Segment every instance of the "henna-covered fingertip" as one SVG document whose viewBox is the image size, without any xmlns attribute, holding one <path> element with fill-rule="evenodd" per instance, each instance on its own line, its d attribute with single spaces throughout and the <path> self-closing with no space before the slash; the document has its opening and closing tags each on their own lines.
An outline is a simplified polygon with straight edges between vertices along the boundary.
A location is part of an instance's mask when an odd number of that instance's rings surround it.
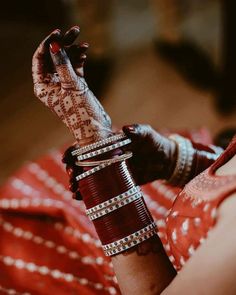
<svg viewBox="0 0 236 295">
<path fill-rule="evenodd" d="M 61 49 L 61 47 L 59 43 L 54 41 L 50 43 L 50 50 L 52 54 L 57 54 Z"/>
<path fill-rule="evenodd" d="M 127 125 L 122 128 L 123 132 L 127 135 L 129 135 L 131 132 L 132 134 L 136 133 L 136 126 L 138 125 L 134 124 L 132 125 Z"/>
</svg>

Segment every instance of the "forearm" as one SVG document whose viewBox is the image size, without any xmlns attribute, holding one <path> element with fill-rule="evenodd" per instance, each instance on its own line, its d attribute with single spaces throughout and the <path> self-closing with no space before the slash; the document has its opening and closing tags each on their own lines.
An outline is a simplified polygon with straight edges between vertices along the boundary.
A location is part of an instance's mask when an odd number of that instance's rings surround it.
<svg viewBox="0 0 236 295">
<path fill-rule="evenodd" d="M 170 283 L 175 276 L 176 273 L 166 254 L 158 237 L 157 236 L 148 240 L 130 250 L 126 251 L 119 255 L 112 257 L 112 261 L 122 294 L 126 295 L 141 294 L 149 295 L 150 294 L 160 294 Z"/>
<path fill-rule="evenodd" d="M 132 156 L 132 152 L 121 150 L 124 146 L 130 143 L 130 139 L 122 137 L 112 136 L 111 121 L 92 93 L 88 89 L 83 77 L 83 53 L 85 49 L 82 45 L 78 48 L 80 59 L 77 65 L 73 67 L 66 51 L 70 52 L 67 44 L 72 44 L 79 32 L 78 26 L 64 35 L 65 48 L 57 42 L 50 42 L 56 38 L 62 40 L 60 31 L 55 31 L 40 44 L 33 57 L 33 76 L 36 96 L 58 116 L 70 129 L 80 146 L 73 155 L 79 173 L 75 176 L 79 191 L 86 206 L 86 213 L 93 222 L 102 244 L 102 248 L 107 256 L 112 256 L 119 283 L 124 294 L 155 294 L 161 291 L 173 278 L 175 272 L 168 259 L 157 236 L 155 223 L 147 208 L 139 187 L 137 187 L 126 165 L 126 160 Z M 49 52 L 58 75 L 51 74 L 46 66 L 47 54 Z M 142 247 L 151 249 L 142 253 Z M 51 50 L 48 52 L 49 43 Z"/>
<path fill-rule="evenodd" d="M 165 252 L 161 242 L 156 233 L 156 227 L 143 199 L 142 194 L 139 189 L 135 184 L 124 161 L 109 166 L 84 179 L 80 180 L 79 187 L 82 197 L 87 209 L 88 216 L 93 222 L 104 249 L 106 255 L 111 256 L 115 271 L 122 294 L 160 294 L 163 289 L 169 284 L 174 277 L 176 273 Z M 115 155 L 109 154 L 110 158 Z M 116 155 L 120 151 L 116 150 Z"/>
</svg>

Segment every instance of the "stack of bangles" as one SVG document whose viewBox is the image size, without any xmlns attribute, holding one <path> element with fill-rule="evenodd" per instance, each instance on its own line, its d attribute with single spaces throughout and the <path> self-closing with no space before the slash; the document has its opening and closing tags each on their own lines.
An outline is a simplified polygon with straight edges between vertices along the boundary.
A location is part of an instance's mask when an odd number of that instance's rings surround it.
<svg viewBox="0 0 236 295">
<path fill-rule="evenodd" d="M 173 172 L 169 179 L 167 180 L 170 184 L 178 186 L 182 186 L 186 184 L 189 180 L 204 170 L 212 164 L 220 155 L 224 151 L 220 148 L 212 146 L 208 149 L 211 151 L 199 150 L 193 147 L 191 141 L 177 134 L 169 135 L 169 139 L 175 142 L 177 149 L 178 155 L 177 153 L 177 158 L 175 167 Z"/>
<path fill-rule="evenodd" d="M 72 156 L 77 156 L 77 165 L 86 169 L 82 174 L 76 176 L 76 180 L 84 182 L 86 187 L 86 192 L 89 192 L 88 196 L 83 196 L 86 207 L 86 213 L 91 221 L 93 221 L 95 228 L 102 243 L 102 247 L 106 256 L 112 256 L 129 249 L 156 235 L 156 226 L 150 213 L 147 208 L 140 188 L 136 186 L 125 163 L 126 160 L 132 157 L 132 152 L 128 151 L 124 153 L 121 148 L 126 146 L 131 143 L 131 140 L 121 133 L 89 145 L 77 149 L 72 152 Z M 171 176 L 167 181 L 171 184 L 180 186 L 185 184 L 188 180 L 203 169 L 205 164 L 207 168 L 220 154 L 221 150 L 215 151 L 211 148 L 209 152 L 195 149 L 190 140 L 175 134 L 170 136 L 170 140 L 174 141 L 177 149 L 177 157 L 174 170 Z M 97 178 L 99 170 L 102 175 L 102 184 L 97 185 L 101 178 Z M 110 158 L 104 160 L 104 154 L 110 155 Z M 112 167 L 113 171 L 108 168 L 113 165 L 117 165 Z M 110 171 L 106 175 L 105 169 Z M 103 178 L 107 176 L 109 181 Z M 118 149 L 121 152 L 117 154 Z M 112 192 L 113 188 L 116 193 Z M 99 156 L 99 160 L 95 158 Z"/>
<path fill-rule="evenodd" d="M 107 159 L 96 160 L 90 159 L 98 156 L 100 157 L 115 151 L 130 144 L 131 140 L 121 133 L 97 142 L 93 144 L 82 147 L 73 151 L 72 155 L 77 157 L 76 166 L 91 168 L 76 177 L 77 181 L 85 180 L 90 181 L 96 179 L 96 172 L 100 171 L 114 164 L 118 164 L 120 177 L 124 182 L 129 184 L 127 190 L 115 195 L 111 196 L 112 192 L 105 188 L 108 197 L 97 191 L 98 198 L 92 194 L 88 199 L 84 198 L 86 208 L 86 213 L 89 218 L 93 222 L 99 237 L 102 243 L 102 247 L 106 256 L 113 256 L 129 249 L 156 235 L 156 226 L 151 215 L 146 207 L 141 190 L 138 186 L 135 185 L 130 175 L 127 167 L 125 161 L 132 157 L 132 152 L 128 151 L 118 155 L 115 153 Z M 116 222 L 122 219 L 124 223 Z M 108 185 L 104 182 L 104 186 Z"/>
</svg>

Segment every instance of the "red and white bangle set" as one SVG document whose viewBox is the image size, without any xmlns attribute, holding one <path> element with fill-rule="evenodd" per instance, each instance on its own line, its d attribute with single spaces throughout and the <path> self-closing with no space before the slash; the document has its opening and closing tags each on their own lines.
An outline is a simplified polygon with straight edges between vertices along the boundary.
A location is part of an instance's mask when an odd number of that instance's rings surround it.
<svg viewBox="0 0 236 295">
<path fill-rule="evenodd" d="M 85 204 L 87 208 L 86 213 L 93 222 L 99 234 L 101 226 L 104 227 L 105 237 L 103 233 L 100 237 L 102 243 L 102 247 L 106 256 L 111 256 L 119 253 L 137 245 L 150 238 L 156 234 L 156 226 L 151 216 L 147 211 L 147 209 L 143 199 L 141 190 L 138 186 L 134 186 L 122 193 L 100 202 L 99 201 L 92 206 L 91 202 L 88 209 L 85 199 Z M 124 134 L 119 134 L 106 139 L 88 146 L 83 147 L 72 152 L 73 155 L 77 155 L 78 160 L 76 164 L 83 167 L 95 167 L 77 176 L 76 181 L 81 180 L 117 162 L 123 162 L 132 156 L 132 152 L 126 152 L 121 155 L 115 156 L 109 159 L 93 161 L 83 161 L 115 150 L 128 145 L 131 141 L 130 139 L 126 138 Z M 137 223 L 133 220 L 131 215 L 128 219 L 130 224 L 128 232 L 125 223 L 123 230 L 120 222 L 122 214 L 128 217 L 125 211 L 127 210 L 135 210 L 135 217 L 140 216 L 141 219 L 137 219 Z M 132 209 L 127 207 L 132 205 Z M 96 150 L 94 149 L 101 147 L 103 147 Z M 90 202 L 94 199 L 91 197 Z"/>
<path fill-rule="evenodd" d="M 116 141 L 118 141 L 122 139 L 127 139 L 126 135 L 124 133 L 120 133 L 99 141 L 94 143 L 77 149 L 73 151 L 72 152 L 72 156 L 82 155 L 83 154 L 93 150 L 100 147 L 105 146 L 110 143 L 112 143 Z"/>
<path fill-rule="evenodd" d="M 88 162 L 81 162 L 83 163 L 77 162 L 78 167 L 79 166 L 86 167 L 95 166 L 95 167 L 77 176 L 76 179 L 78 181 L 93 174 L 98 171 L 117 162 L 121 162 L 126 160 L 132 157 L 132 152 L 127 152 L 120 156 L 116 156 L 113 158 L 105 160 L 101 160 Z"/>
<path fill-rule="evenodd" d="M 118 148 L 120 148 L 131 143 L 131 140 L 129 139 L 125 139 L 125 140 L 115 143 L 100 149 L 84 154 L 80 155 L 77 156 L 78 161 L 85 160 L 90 158 L 95 157 L 102 154 L 109 152 Z"/>
</svg>

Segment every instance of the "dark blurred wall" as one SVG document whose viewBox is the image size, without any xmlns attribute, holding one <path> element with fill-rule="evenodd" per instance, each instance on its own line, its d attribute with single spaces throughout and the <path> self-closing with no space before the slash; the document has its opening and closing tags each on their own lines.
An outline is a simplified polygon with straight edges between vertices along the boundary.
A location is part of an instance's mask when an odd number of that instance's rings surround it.
<svg viewBox="0 0 236 295">
<path fill-rule="evenodd" d="M 66 23 L 68 18 L 68 12 L 67 8 L 68 8 L 69 1 L 57 0 L 52 0 L 30 1 L 31 0 L 23 1 L 25 0 L 19 1 L 16 0 L 12 1 L 4 1 L 3 6 L 0 11 L 0 17 L 1 21 L 8 21 L 28 23 L 35 24 L 45 24 L 51 25 L 55 24 L 62 25 Z"/>
</svg>

